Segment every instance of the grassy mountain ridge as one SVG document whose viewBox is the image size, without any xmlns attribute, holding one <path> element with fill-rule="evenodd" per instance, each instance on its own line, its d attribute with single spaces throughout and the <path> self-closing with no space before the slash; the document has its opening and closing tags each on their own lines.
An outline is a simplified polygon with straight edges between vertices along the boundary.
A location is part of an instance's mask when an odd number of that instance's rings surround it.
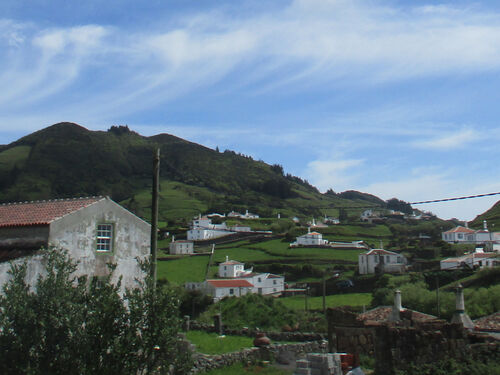
<svg viewBox="0 0 500 375">
<path fill-rule="evenodd" d="M 164 220 L 190 217 L 195 214 L 208 210 L 223 212 L 247 209 L 265 216 L 275 215 L 278 211 L 285 216 L 337 215 L 340 206 L 364 206 L 368 200 L 374 203 L 383 204 L 382 200 L 368 194 L 349 192 L 348 197 L 341 194 L 321 194 L 317 189 L 301 179 L 284 173 L 281 166 L 268 164 L 228 150 L 220 152 L 165 133 L 146 138 L 122 126 L 113 126 L 107 131 L 92 131 L 73 123 L 58 123 L 24 137 L 0 149 L 0 201 L 5 202 L 93 195 L 109 195 L 115 200 L 122 203 L 147 219 L 150 200 L 152 153 L 157 146 L 161 151 L 161 187 L 160 206 Z"/>
<path fill-rule="evenodd" d="M 500 230 L 500 201 L 497 201 L 491 208 L 485 212 L 477 216 L 470 224 L 474 228 L 482 228 L 484 219 L 487 220 L 489 229 L 495 231 Z"/>
</svg>

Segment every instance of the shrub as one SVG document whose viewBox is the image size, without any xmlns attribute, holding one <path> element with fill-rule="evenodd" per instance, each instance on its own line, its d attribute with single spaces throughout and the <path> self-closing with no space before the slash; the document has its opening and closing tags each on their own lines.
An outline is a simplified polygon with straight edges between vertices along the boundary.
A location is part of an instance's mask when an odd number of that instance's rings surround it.
<svg viewBox="0 0 500 375">
<path fill-rule="evenodd" d="M 44 252 L 45 270 L 32 287 L 26 283 L 27 264 L 12 265 L 10 272 L 11 278 L 3 287 L 4 295 L 0 296 L 0 350 L 2 357 L 0 364 L 0 374 L 113 374 L 166 373 L 172 365 L 176 374 L 186 373 L 190 367 L 188 354 L 181 349 L 177 334 L 181 325 L 177 314 L 178 300 L 172 290 L 162 286 L 156 286 L 151 276 L 139 283 L 137 288 L 126 292 L 124 298 L 120 298 L 120 281 L 115 285 L 110 282 L 112 273 L 103 279 L 82 277 L 78 279 L 73 276 L 76 266 L 64 251 L 53 250 Z M 143 263 L 144 269 L 150 266 Z"/>
</svg>

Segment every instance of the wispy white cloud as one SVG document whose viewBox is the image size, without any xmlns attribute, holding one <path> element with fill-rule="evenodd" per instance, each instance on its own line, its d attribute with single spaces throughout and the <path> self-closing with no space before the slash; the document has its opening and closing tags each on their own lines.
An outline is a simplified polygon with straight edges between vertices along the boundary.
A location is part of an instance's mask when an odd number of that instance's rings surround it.
<svg viewBox="0 0 500 375">
<path fill-rule="evenodd" d="M 448 6 L 408 8 L 398 8 L 357 1 L 294 1 L 289 7 L 270 12 L 236 17 L 221 11 L 188 16 L 174 26 L 169 22 L 164 30 L 159 29 L 129 32 L 123 25 L 115 27 L 92 25 L 53 29 L 38 29 L 34 26 L 28 30 L 9 20 L 2 20 L 0 26 L 10 45 L 16 45 L 16 52 L 0 53 L 4 61 L 0 66 L 6 71 L 0 84 L 9 88 L 0 98 L 0 106 L 10 106 L 17 97 L 28 95 L 30 102 L 44 100 L 63 91 L 79 79 L 91 79 L 85 75 L 87 67 L 93 69 L 95 77 L 107 83 L 91 94 L 93 99 L 68 103 L 81 111 L 83 106 L 96 113 L 106 112 L 103 104 L 129 112 L 154 106 L 224 79 L 235 70 L 242 72 L 233 83 L 251 87 L 250 78 L 264 81 L 255 92 L 307 86 L 312 87 L 345 78 L 358 84 L 372 84 L 418 77 L 499 70 L 500 63 L 500 15 L 471 9 Z M 33 64 L 17 64 L 22 59 L 33 61 Z"/>
<path fill-rule="evenodd" d="M 445 151 L 462 147 L 468 144 L 476 141 L 483 138 L 480 133 L 472 129 L 467 129 L 457 130 L 449 129 L 448 133 L 431 139 L 417 141 L 412 144 L 417 147 L 418 147 Z"/>
<path fill-rule="evenodd" d="M 353 159 L 339 160 L 331 159 L 329 160 L 315 160 L 308 163 L 304 176 L 314 185 L 318 187 L 321 191 L 325 191 L 331 188 L 335 188 L 339 191 L 347 190 L 352 188 L 355 182 L 359 177 L 360 170 L 359 168 L 365 161 L 361 159 Z"/>
</svg>

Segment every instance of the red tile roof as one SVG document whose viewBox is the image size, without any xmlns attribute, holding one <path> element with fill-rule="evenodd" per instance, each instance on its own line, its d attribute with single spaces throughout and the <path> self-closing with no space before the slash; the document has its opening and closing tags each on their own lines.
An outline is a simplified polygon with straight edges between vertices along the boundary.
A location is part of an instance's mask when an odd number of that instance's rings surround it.
<svg viewBox="0 0 500 375">
<path fill-rule="evenodd" d="M 41 225 L 47 225 L 56 220 L 66 215 L 93 204 L 106 198 L 102 197 L 88 197 L 86 198 L 64 199 L 55 200 L 14 203 L 4 204 L 0 205 L 0 227 L 28 226 Z"/>
<path fill-rule="evenodd" d="M 392 311 L 392 306 L 380 306 L 358 315 L 358 319 L 367 323 L 370 322 L 382 322 L 387 321 Z M 419 312 L 414 310 L 408 309 L 403 308 L 402 312 L 407 311 L 411 312 L 411 318 L 412 320 L 421 322 L 426 321 L 438 319 L 435 316 Z"/>
<path fill-rule="evenodd" d="M 448 231 L 444 232 L 445 233 L 475 233 L 475 230 L 461 226 L 458 226 Z"/>
<path fill-rule="evenodd" d="M 240 279 L 223 279 L 219 280 L 207 280 L 207 283 L 217 288 L 226 287 L 253 287 L 253 284 L 252 284 L 246 280 Z"/>
<path fill-rule="evenodd" d="M 486 331 L 500 332 L 500 311 L 493 314 L 478 319 L 474 321 L 475 326 L 475 330 Z"/>
<path fill-rule="evenodd" d="M 227 261 L 226 261 L 220 264 L 225 265 L 236 265 L 245 264 L 237 261 L 231 260 Z"/>
</svg>

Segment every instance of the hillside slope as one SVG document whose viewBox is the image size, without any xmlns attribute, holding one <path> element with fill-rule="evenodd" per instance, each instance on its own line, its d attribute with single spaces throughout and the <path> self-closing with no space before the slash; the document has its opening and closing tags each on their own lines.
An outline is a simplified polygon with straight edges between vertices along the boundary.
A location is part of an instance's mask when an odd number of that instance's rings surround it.
<svg viewBox="0 0 500 375">
<path fill-rule="evenodd" d="M 5 202 L 93 195 L 108 195 L 147 219 L 149 215 L 152 155 L 154 148 L 159 147 L 161 151 L 161 174 L 160 219 L 165 220 L 186 219 L 200 212 L 213 211 L 225 212 L 248 209 L 263 216 L 271 216 L 279 212 L 285 216 L 337 215 L 339 206 L 366 206 L 368 202 L 365 195 L 320 194 L 315 188 L 299 178 L 284 174 L 280 165 L 273 166 L 230 151 L 219 152 L 168 134 L 145 137 L 124 127 L 113 126 L 107 131 L 92 131 L 73 123 L 59 123 L 26 136 L 0 149 L 0 201 Z M 384 204 L 374 196 L 370 203 Z"/>
<path fill-rule="evenodd" d="M 482 228 L 484 220 L 487 220 L 488 224 L 490 230 L 496 231 L 500 230 L 500 201 L 495 204 L 488 210 L 482 214 L 478 215 L 470 224 L 473 228 L 478 228 L 476 229 Z"/>
</svg>

